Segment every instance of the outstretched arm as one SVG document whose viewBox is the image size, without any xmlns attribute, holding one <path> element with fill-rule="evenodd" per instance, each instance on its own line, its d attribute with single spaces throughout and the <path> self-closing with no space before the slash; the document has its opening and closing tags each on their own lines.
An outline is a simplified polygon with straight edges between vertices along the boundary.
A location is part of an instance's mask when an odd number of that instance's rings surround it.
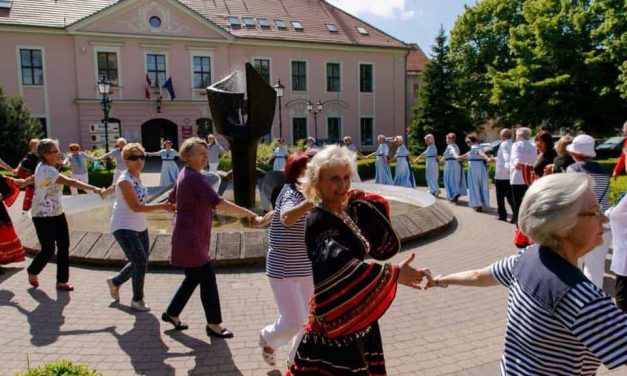
<svg viewBox="0 0 627 376">
<path fill-rule="evenodd" d="M 497 280 L 492 275 L 490 266 L 481 269 L 471 270 L 456 273 L 445 276 L 438 276 L 433 278 L 429 278 L 428 282 L 424 289 L 427 289 L 433 287 L 446 287 L 449 285 L 484 287 L 494 286 L 498 284 Z"/>
</svg>

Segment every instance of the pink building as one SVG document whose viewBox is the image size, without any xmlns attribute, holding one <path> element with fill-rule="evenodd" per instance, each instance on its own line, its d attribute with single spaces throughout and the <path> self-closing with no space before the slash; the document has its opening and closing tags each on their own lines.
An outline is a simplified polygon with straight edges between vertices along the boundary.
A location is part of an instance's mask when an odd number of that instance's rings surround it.
<svg viewBox="0 0 627 376">
<path fill-rule="evenodd" d="M 345 135 L 351 136 L 356 144 L 366 149 L 372 149 L 377 134 L 393 135 L 402 133 L 409 121 L 407 111 L 406 59 L 410 50 L 407 45 L 349 14 L 321 0 L 36 0 L 0 0 L 0 83 L 6 94 L 23 96 L 34 117 L 42 119 L 48 136 L 58 138 L 64 148 L 71 142 L 79 141 L 86 148 L 93 147 L 91 126 L 104 121 L 96 82 L 102 74 L 112 82 L 110 122 L 119 124 L 121 135 L 132 141 L 142 142 L 148 150 L 157 150 L 165 137 L 176 144 L 211 125 L 209 109 L 204 87 L 251 62 L 274 86 L 279 79 L 286 89 L 281 102 L 281 127 L 276 115 L 272 130 L 273 137 L 283 136 L 288 143 L 317 134 L 320 139 L 339 139 Z M 307 102 L 323 102 L 323 109 L 316 119 L 306 109 Z M 167 90 L 160 88 L 170 78 L 177 98 L 172 101 Z"/>
</svg>

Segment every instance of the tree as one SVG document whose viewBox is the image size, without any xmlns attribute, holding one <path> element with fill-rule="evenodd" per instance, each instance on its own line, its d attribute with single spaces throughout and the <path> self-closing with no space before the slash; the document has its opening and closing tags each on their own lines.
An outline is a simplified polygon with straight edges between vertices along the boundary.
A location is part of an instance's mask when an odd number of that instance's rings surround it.
<svg viewBox="0 0 627 376">
<path fill-rule="evenodd" d="M 28 150 L 28 142 L 30 139 L 42 136 L 42 128 L 41 124 L 38 120 L 31 117 L 28 110 L 24 105 L 23 98 L 5 96 L 0 86 L 0 148 L 3 160 L 14 167 L 21 159 Z"/>
<path fill-rule="evenodd" d="M 423 84 L 420 90 L 418 102 L 414 108 L 414 118 L 410 137 L 416 141 L 421 142 L 425 134 L 432 133 L 435 137 L 437 143 L 443 142 L 445 135 L 450 132 L 461 134 L 472 129 L 464 112 L 455 105 L 453 95 L 453 78 L 444 28 L 442 26 L 432 48 L 431 58 L 423 73 Z"/>
</svg>

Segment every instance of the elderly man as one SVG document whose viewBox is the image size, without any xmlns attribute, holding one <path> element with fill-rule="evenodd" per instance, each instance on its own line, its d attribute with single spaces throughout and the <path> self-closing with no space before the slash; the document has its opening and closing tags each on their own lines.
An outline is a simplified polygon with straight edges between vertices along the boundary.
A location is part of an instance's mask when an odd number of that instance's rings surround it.
<svg viewBox="0 0 627 376">
<path fill-rule="evenodd" d="M 582 172 L 592 177 L 594 181 L 594 192 L 598 203 L 603 212 L 609 210 L 609 171 L 593 160 L 596 155 L 594 139 L 591 136 L 583 134 L 574 138 L 572 143 L 566 148 L 576 162 L 567 168 L 567 172 Z M 608 228 L 604 228 L 603 239 L 603 243 L 595 248 L 583 258 L 583 270 L 585 275 L 595 284 L 600 288 L 603 288 L 603 277 L 605 269 L 605 260 L 608 253 L 611 241 L 611 233 Z"/>
<path fill-rule="evenodd" d="M 613 173 L 612 175 L 614 179 L 617 179 L 620 174 L 625 173 L 626 162 L 626 158 L 625 153 L 622 153 L 619 158 L 614 168 Z M 627 120 L 623 125 L 622 132 L 623 130 L 623 135 L 625 138 L 623 143 L 623 147 L 627 147 Z"/>
<path fill-rule="evenodd" d="M 500 143 L 496 158 L 492 158 L 491 161 L 496 161 L 495 172 L 495 183 L 498 215 L 497 219 L 501 221 L 507 221 L 507 211 L 505 205 L 505 198 L 513 212 L 514 208 L 510 183 L 510 161 L 512 145 L 512 131 L 506 128 L 500 131 L 501 144 Z"/>
<path fill-rule="evenodd" d="M 510 160 L 510 182 L 512 194 L 513 208 L 512 223 L 518 223 L 518 212 L 524 196 L 528 188 L 523 176 L 523 165 L 532 165 L 535 163 L 537 152 L 535 148 L 529 141 L 532 133 L 530 129 L 526 127 L 521 127 L 516 130 L 516 141 L 512 146 Z"/>
</svg>

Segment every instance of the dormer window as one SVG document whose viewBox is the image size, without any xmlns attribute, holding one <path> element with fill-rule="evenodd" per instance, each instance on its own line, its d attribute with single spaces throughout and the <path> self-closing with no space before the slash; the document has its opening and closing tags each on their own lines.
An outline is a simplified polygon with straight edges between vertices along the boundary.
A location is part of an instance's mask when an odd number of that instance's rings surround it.
<svg viewBox="0 0 627 376">
<path fill-rule="evenodd" d="M 332 33 L 337 33 L 337 28 L 335 24 L 325 24 L 328 31 Z"/>
<path fill-rule="evenodd" d="M 291 23 L 294 29 L 302 32 L 303 28 L 302 24 L 298 21 L 291 21 Z"/>
<path fill-rule="evenodd" d="M 368 31 L 365 28 L 361 27 L 356 27 L 357 31 L 362 35 L 369 35 Z"/>
<path fill-rule="evenodd" d="M 229 22 L 231 26 L 241 26 L 241 24 L 238 17 L 236 16 L 228 16 L 227 19 Z"/>
<path fill-rule="evenodd" d="M 283 30 L 287 29 L 285 22 L 282 20 L 274 20 L 275 24 L 278 29 L 282 29 Z"/>
<path fill-rule="evenodd" d="M 264 18 L 257 18 L 257 21 L 260 26 L 260 27 L 265 28 L 269 28 L 270 26 L 268 19 Z"/>
<path fill-rule="evenodd" d="M 0 0 L 0 9 L 11 9 L 12 3 L 12 1 L 4 0 Z"/>
<path fill-rule="evenodd" d="M 242 20 L 245 26 L 248 27 L 255 27 L 255 23 L 253 18 L 251 17 L 242 17 Z"/>
</svg>

